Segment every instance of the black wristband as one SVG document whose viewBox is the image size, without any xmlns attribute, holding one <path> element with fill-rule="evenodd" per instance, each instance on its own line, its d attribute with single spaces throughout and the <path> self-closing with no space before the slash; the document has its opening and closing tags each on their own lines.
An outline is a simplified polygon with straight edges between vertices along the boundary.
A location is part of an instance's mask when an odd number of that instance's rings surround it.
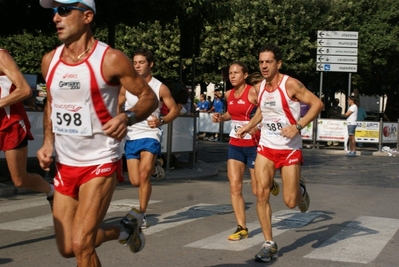
<svg viewBox="0 0 399 267">
<path fill-rule="evenodd" d="M 135 114 L 135 112 L 128 110 L 124 111 L 125 115 L 126 113 L 127 119 L 127 125 L 130 126 L 131 126 L 137 122 Z"/>
</svg>

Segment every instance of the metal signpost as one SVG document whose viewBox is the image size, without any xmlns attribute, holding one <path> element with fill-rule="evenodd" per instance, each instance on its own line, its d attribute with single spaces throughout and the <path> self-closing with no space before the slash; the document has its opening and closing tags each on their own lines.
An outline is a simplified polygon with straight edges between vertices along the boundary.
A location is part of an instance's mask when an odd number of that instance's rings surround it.
<svg viewBox="0 0 399 267">
<path fill-rule="evenodd" d="M 358 32 L 352 31 L 325 31 L 321 30 L 317 32 L 317 48 L 316 67 L 316 71 L 320 71 L 320 89 L 319 93 L 321 98 L 322 92 L 323 72 L 349 72 L 348 92 L 348 96 L 350 96 L 351 90 L 351 72 L 357 72 L 358 38 Z"/>
</svg>

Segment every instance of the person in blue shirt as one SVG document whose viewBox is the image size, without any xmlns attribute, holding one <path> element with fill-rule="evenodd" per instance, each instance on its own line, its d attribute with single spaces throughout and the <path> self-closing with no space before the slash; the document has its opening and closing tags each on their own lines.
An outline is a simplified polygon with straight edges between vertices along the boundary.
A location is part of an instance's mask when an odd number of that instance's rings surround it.
<svg viewBox="0 0 399 267">
<path fill-rule="evenodd" d="M 209 113 L 213 112 L 222 114 L 224 111 L 224 102 L 222 98 L 222 93 L 219 91 L 214 91 L 214 98 L 212 107 L 208 110 L 208 114 Z M 211 137 L 207 140 L 212 141 L 218 141 L 218 134 L 216 133 L 214 137 Z"/>
<path fill-rule="evenodd" d="M 200 101 L 196 103 L 196 105 L 197 111 L 202 112 L 207 112 L 209 108 L 209 103 L 210 102 L 206 101 L 206 96 L 205 94 L 201 94 L 200 97 Z"/>
<path fill-rule="evenodd" d="M 213 104 L 211 109 L 209 109 L 208 113 L 212 112 L 223 113 L 224 111 L 224 105 L 222 97 L 222 93 L 218 91 L 214 91 L 214 97 Z"/>
</svg>

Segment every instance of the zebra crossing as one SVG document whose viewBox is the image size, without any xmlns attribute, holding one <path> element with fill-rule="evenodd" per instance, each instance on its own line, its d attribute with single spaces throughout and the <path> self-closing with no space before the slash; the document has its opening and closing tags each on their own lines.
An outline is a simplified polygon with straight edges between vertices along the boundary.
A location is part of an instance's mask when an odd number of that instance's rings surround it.
<svg viewBox="0 0 399 267">
<path fill-rule="evenodd" d="M 314 259 L 338 262 L 359 263 L 367 264 L 375 260 L 399 229 L 399 219 L 369 216 L 360 216 L 354 219 L 338 224 L 341 230 L 324 241 L 313 245 L 312 251 L 303 257 L 309 259 Z M 198 203 L 148 218 L 152 226 L 145 230 L 145 235 L 150 235 L 176 227 L 180 227 L 198 220 L 204 220 L 217 214 L 231 213 L 231 205 L 218 205 L 207 203 Z M 236 242 L 227 241 L 227 236 L 233 232 L 236 228 L 230 228 L 218 233 L 211 233 L 207 236 L 194 242 L 182 244 L 183 247 L 212 250 L 243 251 L 260 245 L 264 240 L 262 232 L 258 221 L 247 222 L 247 227 L 251 230 L 249 238 Z M 280 210 L 273 213 L 272 220 L 274 238 L 289 231 L 297 230 L 326 215 L 323 211 L 311 211 L 305 214 L 295 210 Z M 53 223 L 51 213 L 43 215 L 0 223 L 0 230 L 30 232 L 52 227 Z M 29 201 L 19 202 L 11 202 L 0 206 L 0 216 L 5 213 L 15 212 L 25 209 L 49 205 L 44 198 L 35 198 Z M 138 199 L 124 199 L 111 202 L 107 215 L 117 212 L 123 213 L 133 206 L 138 206 Z M 321 231 L 328 231 L 331 224 L 320 227 L 315 227 L 319 235 Z M 149 205 L 155 205 L 161 201 L 151 200 Z M 310 229 L 305 235 L 313 234 Z"/>
</svg>

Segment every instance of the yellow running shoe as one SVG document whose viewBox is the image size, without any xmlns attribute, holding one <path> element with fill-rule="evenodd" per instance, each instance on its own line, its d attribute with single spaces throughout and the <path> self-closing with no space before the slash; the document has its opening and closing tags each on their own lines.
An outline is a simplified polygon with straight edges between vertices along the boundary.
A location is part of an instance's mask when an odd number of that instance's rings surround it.
<svg viewBox="0 0 399 267">
<path fill-rule="evenodd" d="M 229 235 L 228 240 L 235 241 L 241 240 L 241 239 L 249 237 L 248 236 L 248 230 L 246 227 L 245 229 L 240 225 L 238 225 L 236 230 L 233 234 Z"/>
<path fill-rule="evenodd" d="M 279 193 L 279 185 L 275 180 L 273 177 L 273 184 L 271 188 L 271 193 L 275 196 L 277 196 Z"/>
</svg>

